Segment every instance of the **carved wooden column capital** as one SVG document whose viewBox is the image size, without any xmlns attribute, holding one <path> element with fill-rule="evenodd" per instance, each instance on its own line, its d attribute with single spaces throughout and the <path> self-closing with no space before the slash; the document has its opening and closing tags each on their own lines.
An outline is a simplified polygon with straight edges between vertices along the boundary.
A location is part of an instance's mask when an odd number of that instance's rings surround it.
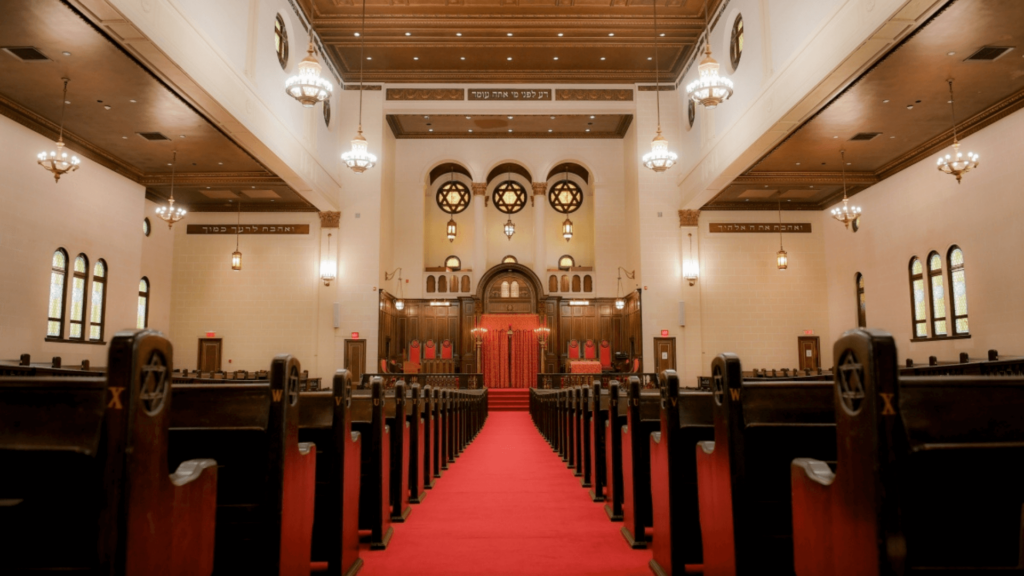
<svg viewBox="0 0 1024 576">
<path fill-rule="evenodd" d="M 547 182 L 532 182 L 533 192 L 534 196 L 546 194 L 547 188 Z"/>
<path fill-rule="evenodd" d="M 487 183 L 482 183 L 474 182 L 471 184 L 473 196 L 485 196 L 488 185 Z"/>
<path fill-rule="evenodd" d="M 680 222 L 680 227 L 689 226 L 698 226 L 700 210 L 680 210 L 678 211 Z"/>
<path fill-rule="evenodd" d="M 339 228 L 340 222 L 340 211 L 322 211 L 318 213 L 321 221 L 321 228 Z"/>
</svg>

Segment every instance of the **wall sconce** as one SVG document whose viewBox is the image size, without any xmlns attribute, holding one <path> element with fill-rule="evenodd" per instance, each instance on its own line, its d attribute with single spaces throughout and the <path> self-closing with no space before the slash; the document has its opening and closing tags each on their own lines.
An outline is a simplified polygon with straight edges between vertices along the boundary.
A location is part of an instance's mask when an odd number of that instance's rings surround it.
<svg viewBox="0 0 1024 576">
<path fill-rule="evenodd" d="M 617 280 L 617 294 L 615 304 L 616 309 L 621 310 L 625 308 L 625 302 L 622 295 L 622 289 L 621 284 L 622 272 L 624 272 L 629 279 L 635 279 L 635 270 L 631 272 L 624 269 L 623 267 L 619 266 L 617 272 L 619 272 Z"/>
<path fill-rule="evenodd" d="M 699 276 L 699 263 L 692 258 L 692 233 L 689 233 L 689 252 L 688 257 L 683 264 L 683 276 L 688 282 L 690 286 L 694 286 Z"/>
<path fill-rule="evenodd" d="M 402 297 L 403 292 L 401 272 L 401 267 L 400 267 L 390 273 L 385 273 L 385 281 L 389 281 L 397 275 L 398 287 L 396 292 L 395 309 L 401 312 L 404 308 L 404 301 Z"/>
<path fill-rule="evenodd" d="M 331 256 L 331 240 L 332 234 L 328 233 L 328 254 L 327 259 L 321 262 L 320 278 L 324 282 L 324 286 L 330 286 L 331 281 L 335 280 L 337 276 L 337 263 Z"/>
</svg>

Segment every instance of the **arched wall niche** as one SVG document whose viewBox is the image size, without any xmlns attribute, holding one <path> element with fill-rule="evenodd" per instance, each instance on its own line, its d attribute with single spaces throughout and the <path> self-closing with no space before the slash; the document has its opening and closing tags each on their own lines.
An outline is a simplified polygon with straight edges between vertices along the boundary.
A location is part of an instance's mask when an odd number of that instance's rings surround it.
<svg viewBox="0 0 1024 576">
<path fill-rule="evenodd" d="M 469 170 L 460 163 L 452 161 L 447 161 L 439 164 L 429 171 L 428 178 L 428 184 L 433 185 L 441 178 L 447 179 L 452 172 L 456 173 L 465 177 L 465 181 L 472 182 L 472 176 Z"/>
<path fill-rule="evenodd" d="M 588 170 L 578 163 L 570 161 L 556 163 L 549 171 L 546 180 L 550 182 L 553 178 L 562 177 L 567 173 L 573 174 L 581 179 L 584 184 L 589 184 L 590 180 L 590 174 Z"/>
<path fill-rule="evenodd" d="M 481 277 L 477 286 L 476 297 L 482 302 L 484 313 L 537 313 L 538 307 L 538 299 L 544 297 L 543 285 L 532 269 L 520 264 L 503 264 L 491 268 Z M 514 280 L 520 283 L 520 298 L 502 298 L 500 287 L 503 281 L 511 282 Z"/>
<path fill-rule="evenodd" d="M 502 180 L 506 178 L 509 173 L 519 176 L 518 181 L 525 182 L 528 186 L 532 184 L 533 178 L 530 172 L 526 167 L 519 163 L 514 161 L 504 161 L 493 167 L 488 173 L 486 181 L 489 185 L 497 179 Z"/>
</svg>

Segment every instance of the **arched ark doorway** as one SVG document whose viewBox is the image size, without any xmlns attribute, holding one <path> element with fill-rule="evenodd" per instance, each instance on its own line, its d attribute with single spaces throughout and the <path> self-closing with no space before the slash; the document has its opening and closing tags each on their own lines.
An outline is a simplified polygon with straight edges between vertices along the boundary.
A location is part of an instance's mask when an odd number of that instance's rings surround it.
<svg viewBox="0 0 1024 576">
<path fill-rule="evenodd" d="M 480 319 L 480 325 L 487 329 L 482 348 L 482 369 L 486 386 L 493 388 L 515 387 L 522 388 L 535 386 L 540 359 L 539 348 L 535 330 L 540 324 L 538 314 L 538 300 L 542 295 L 539 280 L 531 270 L 519 264 L 503 264 L 488 271 L 478 284 L 478 297 L 481 301 L 483 314 Z"/>
</svg>

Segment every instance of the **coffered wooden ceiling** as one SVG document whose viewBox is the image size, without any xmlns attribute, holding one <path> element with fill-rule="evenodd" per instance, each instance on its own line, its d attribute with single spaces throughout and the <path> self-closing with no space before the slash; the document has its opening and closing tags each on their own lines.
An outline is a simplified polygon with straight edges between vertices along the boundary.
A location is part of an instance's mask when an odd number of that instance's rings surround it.
<svg viewBox="0 0 1024 576">
<path fill-rule="evenodd" d="M 495 115 L 433 114 L 429 115 L 411 114 L 387 115 L 387 120 L 395 137 L 400 139 L 439 138 L 471 139 L 476 138 L 532 138 L 619 139 L 624 137 L 634 117 L 630 114 L 563 115 L 535 114 Z"/>
<path fill-rule="evenodd" d="M 938 10 L 930 19 L 777 146 L 702 208 L 706 210 L 776 209 L 781 200 L 782 209 L 822 210 L 842 198 L 840 150 L 846 149 L 847 181 L 852 195 L 920 161 L 934 160 L 951 146 L 952 130 L 947 78 L 954 78 L 958 135 L 963 138 L 1024 106 L 1024 2 L 1017 0 L 958 0 L 937 3 Z M 955 179 L 936 170 L 929 177 L 935 186 L 957 187 Z M 1008 51 L 985 50 L 991 54 L 1003 53 L 993 60 L 977 60 L 978 51 L 989 47 L 1012 48 Z M 975 148 L 969 140 L 961 149 L 981 154 L 980 170 L 985 170 L 986 150 Z"/>
<path fill-rule="evenodd" d="M 64 137 L 69 150 L 84 160 L 78 172 L 64 177 L 55 185 L 73 190 L 75 178 L 101 165 L 145 186 L 147 197 L 160 203 L 168 197 L 173 150 L 178 152 L 175 196 L 180 205 L 191 211 L 236 210 L 236 205 L 227 200 L 241 200 L 245 210 L 315 210 L 312 206 L 86 20 L 69 5 L 59 0 L 5 0 L 0 25 L 0 113 L 56 141 L 61 111 L 62 76 L 69 78 Z M 15 48 L 34 48 L 40 56 L 27 60 L 15 56 L 24 52 Z M 25 150 L 24 162 L 33 164 L 39 150 Z M 152 140 L 140 134 L 156 134 L 162 137 Z"/>
<path fill-rule="evenodd" d="M 364 72 L 366 82 L 512 82 L 621 83 L 655 81 L 653 10 L 652 0 L 367 0 Z M 338 66 L 345 82 L 358 81 L 359 69 L 361 0 L 298 0 Z M 713 11 L 723 0 L 657 0 L 661 81 L 672 82 L 686 64 L 704 27 L 705 6 L 710 3 Z"/>
</svg>

